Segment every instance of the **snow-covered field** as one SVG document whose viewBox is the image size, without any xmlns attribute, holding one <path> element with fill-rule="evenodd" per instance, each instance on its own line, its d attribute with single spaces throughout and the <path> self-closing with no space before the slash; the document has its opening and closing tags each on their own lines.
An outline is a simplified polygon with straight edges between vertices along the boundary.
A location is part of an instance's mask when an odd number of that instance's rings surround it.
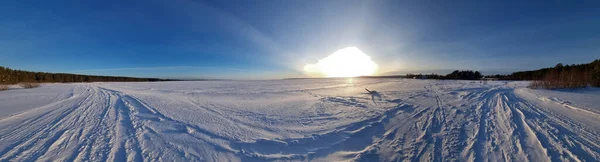
<svg viewBox="0 0 600 162">
<path fill-rule="evenodd" d="M 526 89 L 527 82 L 497 82 L 447 81 L 400 79 L 300 79 L 296 80 L 251 81 L 164 82 L 142 83 L 93 83 L 47 84 L 35 89 L 15 89 L 0 92 L 0 161 L 290 161 L 539 161 L 600 161 L 600 90 L 594 89 L 553 91 Z M 369 94 L 363 88 L 379 91 Z"/>
</svg>

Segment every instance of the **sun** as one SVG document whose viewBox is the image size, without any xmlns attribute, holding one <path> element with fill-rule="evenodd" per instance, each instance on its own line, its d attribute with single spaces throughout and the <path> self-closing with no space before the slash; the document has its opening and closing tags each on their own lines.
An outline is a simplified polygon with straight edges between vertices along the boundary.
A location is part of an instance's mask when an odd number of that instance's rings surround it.
<svg viewBox="0 0 600 162">
<path fill-rule="evenodd" d="M 378 65 L 373 61 L 372 61 L 370 56 L 369 56 L 359 49 L 355 47 L 349 47 L 340 49 L 328 56 L 324 58 L 319 60 L 316 64 L 308 64 L 304 66 L 304 70 L 308 73 L 319 73 L 327 77 L 351 77 L 373 75 L 378 70 Z"/>
</svg>

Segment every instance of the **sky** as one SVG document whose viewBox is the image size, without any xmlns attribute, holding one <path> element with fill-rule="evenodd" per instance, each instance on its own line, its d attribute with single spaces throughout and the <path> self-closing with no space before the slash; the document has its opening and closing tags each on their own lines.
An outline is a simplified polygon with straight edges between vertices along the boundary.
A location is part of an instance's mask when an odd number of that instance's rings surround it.
<svg viewBox="0 0 600 162">
<path fill-rule="evenodd" d="M 466 1 L 434 1 L 426 0 L 404 1 L 302 0 L 216 1 L 182 0 L 159 1 L 155 0 L 112 0 L 98 1 L 72 0 L 37 1 L 7 0 L 0 3 L 0 66 L 23 70 L 85 74 L 186 79 L 269 79 L 308 76 L 303 70 L 304 65 L 315 63 L 342 48 L 355 47 L 367 54 L 379 67 L 375 75 L 441 72 L 457 69 L 479 70 L 485 74 L 506 73 L 523 70 L 530 70 L 553 66 L 558 63 L 569 64 L 587 63 L 600 58 L 600 1 L 549 0 L 539 1 L 482 0 Z"/>
</svg>

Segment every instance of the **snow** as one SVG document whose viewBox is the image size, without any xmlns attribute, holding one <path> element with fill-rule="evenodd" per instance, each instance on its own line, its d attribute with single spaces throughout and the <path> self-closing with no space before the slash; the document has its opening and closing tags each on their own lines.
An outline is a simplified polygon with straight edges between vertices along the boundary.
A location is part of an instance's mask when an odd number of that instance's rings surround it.
<svg viewBox="0 0 600 162">
<path fill-rule="evenodd" d="M 355 79 L 309 79 L 254 81 L 149 82 L 145 83 L 94 83 L 46 84 L 36 89 L 12 89 L 0 93 L 0 161 L 600 161 L 600 91 L 595 88 L 568 90 L 534 90 L 526 88 L 528 82 L 490 81 L 486 84 L 475 81 L 442 81 L 434 80 L 353 78 Z M 368 93 L 365 88 L 377 92 Z"/>
</svg>

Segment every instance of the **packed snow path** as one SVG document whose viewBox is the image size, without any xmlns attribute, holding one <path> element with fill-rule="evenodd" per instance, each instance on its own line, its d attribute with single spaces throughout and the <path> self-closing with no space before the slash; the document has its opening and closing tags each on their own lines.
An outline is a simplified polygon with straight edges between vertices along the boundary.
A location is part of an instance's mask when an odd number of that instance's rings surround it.
<svg viewBox="0 0 600 162">
<path fill-rule="evenodd" d="M 406 79 L 309 79 L 305 80 L 125 83 L 46 84 L 37 89 L 16 89 L 0 92 L 0 161 L 291 161 L 532 161 L 600 161 L 600 91 L 593 89 L 563 91 L 533 90 L 525 88 L 527 82 L 491 82 L 416 80 Z M 376 95 L 366 92 L 364 88 L 377 91 Z"/>
</svg>

